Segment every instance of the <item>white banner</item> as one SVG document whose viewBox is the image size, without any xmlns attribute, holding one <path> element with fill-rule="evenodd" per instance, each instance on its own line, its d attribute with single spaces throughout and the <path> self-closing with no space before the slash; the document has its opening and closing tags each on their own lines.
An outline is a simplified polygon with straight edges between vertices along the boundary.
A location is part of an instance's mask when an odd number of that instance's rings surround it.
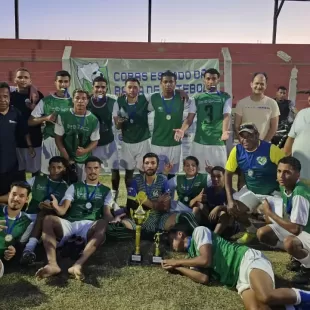
<svg viewBox="0 0 310 310">
<path fill-rule="evenodd" d="M 212 68 L 219 70 L 219 59 L 104 59 L 82 58 L 70 58 L 72 81 L 70 89 L 71 94 L 75 88 L 83 88 L 91 93 L 93 79 L 101 74 L 108 80 L 108 93 L 116 96 L 124 92 L 124 85 L 127 78 L 136 78 L 140 81 L 141 87 L 141 93 L 150 93 L 160 91 L 160 81 L 161 73 L 168 70 L 176 73 L 177 77 L 177 88 L 181 88 L 191 96 L 204 91 L 203 74 L 207 69 Z M 195 121 L 187 133 L 187 137 L 183 139 L 182 150 L 183 158 L 189 155 L 190 147 L 195 130 L 196 125 Z M 115 134 L 119 147 L 121 147 L 121 134 L 116 132 Z M 153 116 L 150 112 L 149 117 L 150 129 L 153 130 Z M 183 115 L 185 118 L 187 113 Z"/>
</svg>

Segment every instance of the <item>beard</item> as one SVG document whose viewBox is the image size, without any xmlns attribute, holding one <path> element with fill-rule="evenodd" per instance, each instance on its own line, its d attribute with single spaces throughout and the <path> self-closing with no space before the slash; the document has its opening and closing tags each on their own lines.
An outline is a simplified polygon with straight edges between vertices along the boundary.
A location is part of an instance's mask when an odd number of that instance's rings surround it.
<svg viewBox="0 0 310 310">
<path fill-rule="evenodd" d="M 154 176 L 156 174 L 156 170 L 154 169 L 149 169 L 145 171 L 145 174 L 148 176 Z"/>
</svg>

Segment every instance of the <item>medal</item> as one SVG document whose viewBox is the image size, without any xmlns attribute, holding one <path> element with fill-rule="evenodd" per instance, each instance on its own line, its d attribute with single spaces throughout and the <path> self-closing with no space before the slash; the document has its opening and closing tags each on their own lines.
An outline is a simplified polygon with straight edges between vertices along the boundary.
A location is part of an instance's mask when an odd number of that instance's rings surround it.
<svg viewBox="0 0 310 310">
<path fill-rule="evenodd" d="M 130 123 L 133 124 L 134 122 L 134 120 L 132 119 L 130 119 Z"/>
<path fill-rule="evenodd" d="M 184 197 L 184 201 L 187 202 L 189 201 L 189 199 L 186 195 L 186 197 Z"/>
<path fill-rule="evenodd" d="M 86 206 L 87 209 L 91 209 L 92 207 L 92 203 L 91 202 L 87 202 L 85 206 Z"/>
<path fill-rule="evenodd" d="M 166 118 L 166 120 L 171 120 L 171 115 L 167 115 Z"/>
<path fill-rule="evenodd" d="M 174 104 L 175 94 L 174 94 L 172 99 L 170 103 L 171 104 L 167 104 L 165 99 L 163 95 L 162 98 L 162 102 L 164 109 L 166 113 L 166 120 L 171 120 L 171 116 L 172 112 L 174 109 L 173 110 Z"/>
<path fill-rule="evenodd" d="M 248 171 L 248 176 L 251 177 L 254 175 L 254 171 L 250 169 Z"/>
<path fill-rule="evenodd" d="M 7 234 L 4 239 L 5 239 L 6 244 L 7 243 L 11 243 L 13 240 L 13 236 L 11 234 Z"/>
</svg>

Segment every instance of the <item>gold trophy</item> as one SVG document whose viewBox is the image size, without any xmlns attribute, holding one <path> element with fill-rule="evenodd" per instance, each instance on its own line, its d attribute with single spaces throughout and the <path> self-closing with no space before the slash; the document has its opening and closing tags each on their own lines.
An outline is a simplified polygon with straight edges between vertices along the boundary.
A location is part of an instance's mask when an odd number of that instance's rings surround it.
<svg viewBox="0 0 310 310">
<path fill-rule="evenodd" d="M 152 263 L 155 264 L 161 264 L 162 260 L 162 258 L 160 250 L 160 236 L 164 233 L 157 232 L 154 236 L 155 253 L 154 254 L 152 257 Z"/>
<path fill-rule="evenodd" d="M 132 209 L 130 210 L 131 214 L 131 216 L 134 220 L 136 224 L 136 229 L 135 246 L 135 250 L 133 254 L 131 256 L 130 262 L 135 263 L 141 263 L 142 261 L 142 257 L 140 249 L 141 237 L 141 229 L 142 225 L 146 220 L 148 218 L 149 212 L 145 211 L 142 206 L 144 202 L 148 199 L 146 193 L 141 191 L 137 194 L 136 198 L 136 202 L 137 201 L 139 205 L 137 209 L 134 212 Z"/>
</svg>

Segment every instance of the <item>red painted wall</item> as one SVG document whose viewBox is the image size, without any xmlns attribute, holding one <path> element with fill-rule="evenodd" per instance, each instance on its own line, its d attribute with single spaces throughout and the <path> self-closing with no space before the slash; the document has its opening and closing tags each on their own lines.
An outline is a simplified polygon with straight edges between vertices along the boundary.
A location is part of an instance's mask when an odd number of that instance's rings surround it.
<svg viewBox="0 0 310 310">
<path fill-rule="evenodd" d="M 106 42 L 63 41 L 1 39 L 0 44 L 0 79 L 12 83 L 13 74 L 15 69 L 21 66 L 27 67 L 33 74 L 33 82 L 42 92 L 46 94 L 53 90 L 54 73 L 62 67 L 61 60 L 63 52 L 65 46 L 73 46 L 71 57 L 105 58 L 158 59 L 197 59 L 220 58 L 220 69 L 223 70 L 223 58 L 221 52 L 222 47 L 229 47 L 233 63 L 233 93 L 235 102 L 248 95 L 250 91 L 249 85 L 253 72 L 264 71 L 268 74 L 269 78 L 267 95 L 273 97 L 279 84 L 288 87 L 291 69 L 296 65 L 299 70 L 298 77 L 298 89 L 310 89 L 309 77 L 310 73 L 310 45 L 288 45 L 280 44 L 276 45 L 262 44 L 221 44 L 163 43 Z M 292 63 L 286 63 L 276 56 L 276 52 L 282 50 L 292 57 Z M 298 109 L 307 106 L 307 95 L 298 95 L 297 100 Z"/>
</svg>

